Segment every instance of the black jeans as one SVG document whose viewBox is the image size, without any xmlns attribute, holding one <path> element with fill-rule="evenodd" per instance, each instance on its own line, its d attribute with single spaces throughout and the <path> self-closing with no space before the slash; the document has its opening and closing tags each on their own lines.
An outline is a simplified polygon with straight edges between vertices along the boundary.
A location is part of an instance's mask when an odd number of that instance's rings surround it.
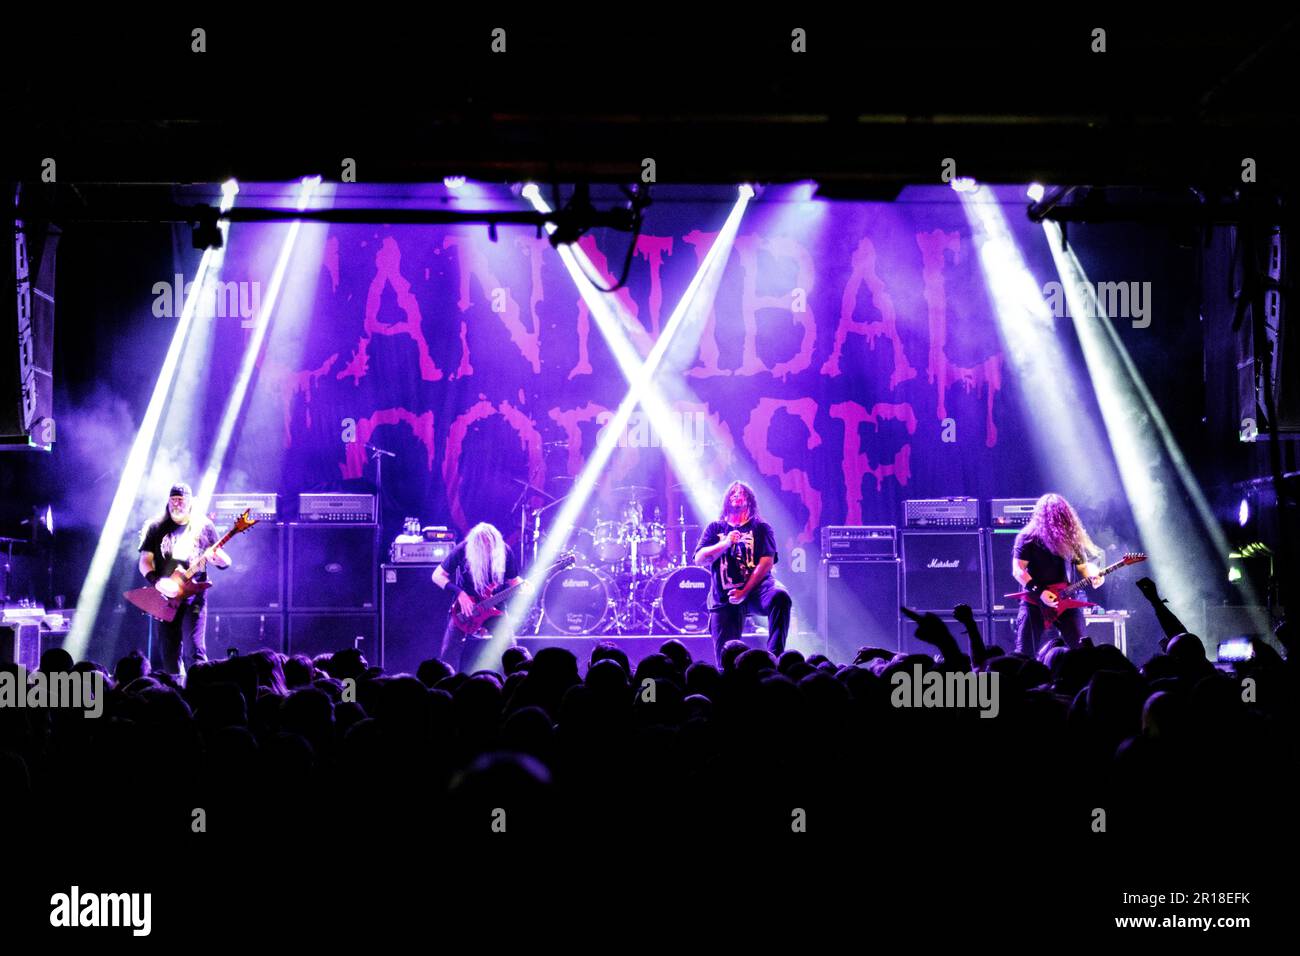
<svg viewBox="0 0 1300 956">
<path fill-rule="evenodd" d="M 491 618 L 487 625 L 489 634 L 480 633 L 473 636 L 468 636 L 455 626 L 454 619 L 449 614 L 438 657 L 459 672 L 471 673 L 470 667 L 488 668 L 493 666 L 491 662 L 480 661 L 479 657 L 492 638 L 504 626 L 505 616 Z M 501 662 L 498 656 L 494 669 L 500 670 Z"/>
<path fill-rule="evenodd" d="M 778 656 L 784 651 L 789 627 L 792 603 L 789 593 L 769 576 L 740 604 L 726 604 L 710 607 L 710 631 L 714 641 L 717 665 L 720 669 L 722 665 L 721 655 L 723 647 L 727 641 L 741 638 L 747 616 L 751 613 L 765 615 L 768 623 L 768 650 Z"/>
<path fill-rule="evenodd" d="M 1044 633 L 1047 629 L 1040 606 L 1026 602 L 1021 605 L 1015 624 L 1015 642 L 1014 655 L 1035 658 L 1043 644 Z M 1063 612 L 1057 617 L 1054 626 L 1071 649 L 1078 647 L 1085 634 L 1086 624 L 1082 609 L 1072 608 Z"/>
<path fill-rule="evenodd" d="M 189 665 L 208 661 L 206 649 L 206 605 L 204 601 L 181 603 L 175 618 L 170 622 L 158 622 L 157 632 L 162 669 L 171 674 L 179 674 L 183 645 L 188 642 L 190 650 Z"/>
</svg>

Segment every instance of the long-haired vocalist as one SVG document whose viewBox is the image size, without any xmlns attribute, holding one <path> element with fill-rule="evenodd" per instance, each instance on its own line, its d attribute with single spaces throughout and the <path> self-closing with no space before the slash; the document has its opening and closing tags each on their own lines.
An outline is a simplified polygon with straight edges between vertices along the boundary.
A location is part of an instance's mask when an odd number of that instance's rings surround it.
<svg viewBox="0 0 1300 956">
<path fill-rule="evenodd" d="M 188 568 L 190 563 L 218 541 L 218 536 L 212 521 L 205 516 L 191 514 L 193 500 L 190 485 L 179 481 L 171 487 L 163 514 L 145 525 L 140 535 L 138 568 L 152 586 L 179 568 Z M 200 592 L 182 601 L 173 621 L 159 621 L 158 628 L 163 669 L 172 674 L 179 674 L 183 644 L 190 644 L 190 664 L 207 661 L 205 636 L 206 608 L 204 592 Z M 230 568 L 232 562 L 228 554 L 219 547 L 207 563 L 220 569 Z M 206 581 L 206 568 L 193 576 L 196 582 Z"/>
<path fill-rule="evenodd" d="M 455 602 L 463 614 L 472 614 L 476 602 L 489 597 L 503 588 L 521 583 L 515 556 L 498 529 L 490 523 L 482 522 L 473 527 L 434 571 L 431 579 L 438 586 L 453 592 Z M 465 669 L 467 638 L 449 615 L 439 657 L 446 663 L 460 670 Z M 487 626 L 491 629 L 501 625 L 505 616 L 491 619 Z"/>
<path fill-rule="evenodd" d="M 1098 568 L 1088 559 L 1101 556 L 1103 552 L 1092 540 L 1069 502 L 1059 494 L 1047 493 L 1037 500 L 1028 523 L 1018 534 L 1014 543 L 1012 574 L 1021 585 L 1049 607 L 1057 605 L 1056 596 L 1043 588 L 1077 579 L 1067 573 L 1067 563 L 1074 565 L 1079 575 L 1088 577 L 1093 588 L 1099 586 L 1105 579 L 1098 575 Z M 1021 604 L 1015 626 L 1015 655 L 1034 657 L 1042 645 L 1045 623 L 1042 607 L 1027 600 Z M 1084 636 L 1086 622 L 1081 608 L 1069 608 L 1058 616 L 1054 625 L 1070 648 L 1077 647 Z"/>
<path fill-rule="evenodd" d="M 720 517 L 704 528 L 694 555 L 694 564 L 711 567 L 710 628 L 719 667 L 723 645 L 729 640 L 740 639 L 747 616 L 751 613 L 766 615 L 768 624 L 768 649 L 777 656 L 784 651 L 791 614 L 791 599 L 788 593 L 770 574 L 779 557 L 772 526 L 761 519 L 754 491 L 745 483 L 735 480 L 724 493 Z"/>
</svg>

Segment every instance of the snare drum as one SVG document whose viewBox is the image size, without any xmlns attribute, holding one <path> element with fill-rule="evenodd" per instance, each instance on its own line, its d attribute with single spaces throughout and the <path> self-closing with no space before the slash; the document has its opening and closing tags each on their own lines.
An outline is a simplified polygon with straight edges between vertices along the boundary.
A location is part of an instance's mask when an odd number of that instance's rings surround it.
<svg viewBox="0 0 1300 956">
<path fill-rule="evenodd" d="M 596 522 L 593 545 L 595 558 L 604 563 L 613 563 L 621 560 L 628 555 L 628 543 L 620 523 L 612 520 L 604 520 Z"/>
<path fill-rule="evenodd" d="M 541 602 L 544 620 L 553 633 L 572 635 L 600 634 L 609 625 L 616 588 L 606 575 L 592 568 L 570 567 L 551 576 L 544 587 Z"/>
<path fill-rule="evenodd" d="M 638 555 L 645 557 L 656 557 L 664 551 L 667 543 L 666 530 L 663 522 L 653 521 L 643 526 L 640 530 L 640 536 L 637 547 Z"/>
<path fill-rule="evenodd" d="M 711 582 L 711 571 L 696 565 L 665 570 L 642 584 L 638 593 L 641 603 L 652 608 L 657 621 L 674 632 L 684 634 L 705 632 L 709 630 L 708 600 Z"/>
</svg>

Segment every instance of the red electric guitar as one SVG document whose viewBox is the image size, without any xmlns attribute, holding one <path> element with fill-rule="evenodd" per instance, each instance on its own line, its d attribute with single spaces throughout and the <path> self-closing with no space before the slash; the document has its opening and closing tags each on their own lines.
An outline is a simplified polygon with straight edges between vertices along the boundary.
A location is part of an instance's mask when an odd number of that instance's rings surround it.
<svg viewBox="0 0 1300 956">
<path fill-rule="evenodd" d="M 1073 599 L 1072 595 L 1079 593 L 1088 586 L 1089 579 L 1085 577 L 1071 584 L 1060 583 L 1046 586 L 1044 590 L 1050 591 L 1057 596 L 1057 606 L 1050 607 L 1040 601 L 1037 596 L 1027 591 L 1015 592 L 1004 596 L 1011 598 L 1018 598 L 1025 602 L 1041 605 L 1045 625 L 1051 627 L 1062 611 L 1077 607 L 1096 606 L 1094 602 Z M 1121 560 L 1099 571 L 1098 576 L 1105 576 L 1121 568 L 1146 561 L 1148 557 L 1143 553 L 1126 553 Z"/>
<path fill-rule="evenodd" d="M 236 535 L 247 530 L 256 524 L 257 520 L 249 518 L 250 512 L 246 510 L 220 540 L 206 550 L 186 568 L 177 568 L 169 576 L 160 578 L 152 585 L 125 592 L 124 596 L 129 603 L 160 621 L 167 622 L 174 620 L 181 604 L 193 595 L 203 592 L 213 585 L 209 582 L 196 582 L 191 579 L 203 569 L 216 550 L 222 547 Z"/>
<path fill-rule="evenodd" d="M 451 618 L 456 627 L 464 634 L 472 636 L 482 631 L 487 621 L 504 613 L 499 607 L 508 601 L 522 585 L 522 582 L 500 591 L 475 603 L 473 612 L 469 615 L 462 612 L 457 601 L 453 601 L 451 608 Z M 555 561 L 546 572 L 547 577 L 576 563 L 577 556 L 575 551 L 568 551 Z"/>
</svg>

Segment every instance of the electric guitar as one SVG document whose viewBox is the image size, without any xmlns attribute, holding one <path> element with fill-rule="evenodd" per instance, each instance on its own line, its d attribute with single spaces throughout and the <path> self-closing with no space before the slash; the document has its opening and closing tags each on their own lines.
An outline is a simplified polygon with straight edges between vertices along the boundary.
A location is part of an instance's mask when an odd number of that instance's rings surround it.
<svg viewBox="0 0 1300 956">
<path fill-rule="evenodd" d="M 1072 595 L 1079 593 L 1088 586 L 1089 578 L 1084 577 L 1072 584 L 1061 583 L 1045 586 L 1043 590 L 1052 592 L 1057 598 L 1056 607 L 1050 607 L 1041 601 L 1038 596 L 1027 591 L 1015 592 L 1004 596 L 1011 598 L 1017 598 L 1027 603 L 1040 604 L 1045 624 L 1049 628 L 1063 611 L 1077 607 L 1096 606 L 1095 602 L 1073 599 Z M 1099 571 L 1097 576 L 1105 576 L 1121 568 L 1146 561 L 1148 557 L 1143 553 L 1126 553 L 1122 559 Z"/>
<path fill-rule="evenodd" d="M 193 595 L 202 593 L 213 585 L 209 582 L 195 582 L 192 578 L 204 568 L 217 549 L 221 548 L 236 535 L 247 530 L 258 522 L 249 518 L 250 511 L 246 510 L 220 540 L 206 550 L 186 568 L 177 568 L 168 576 L 160 578 L 152 585 L 125 592 L 123 597 L 134 606 L 162 622 L 174 621 L 181 605 Z"/>
<path fill-rule="evenodd" d="M 458 600 L 453 601 L 450 612 L 451 619 L 457 629 L 467 636 L 472 636 L 483 630 L 487 620 L 504 615 L 499 606 L 505 603 L 523 586 L 522 582 L 499 591 L 475 603 L 472 613 L 467 614 L 461 611 Z M 546 572 L 547 577 L 576 563 L 576 552 L 568 551 L 555 561 Z"/>
</svg>

